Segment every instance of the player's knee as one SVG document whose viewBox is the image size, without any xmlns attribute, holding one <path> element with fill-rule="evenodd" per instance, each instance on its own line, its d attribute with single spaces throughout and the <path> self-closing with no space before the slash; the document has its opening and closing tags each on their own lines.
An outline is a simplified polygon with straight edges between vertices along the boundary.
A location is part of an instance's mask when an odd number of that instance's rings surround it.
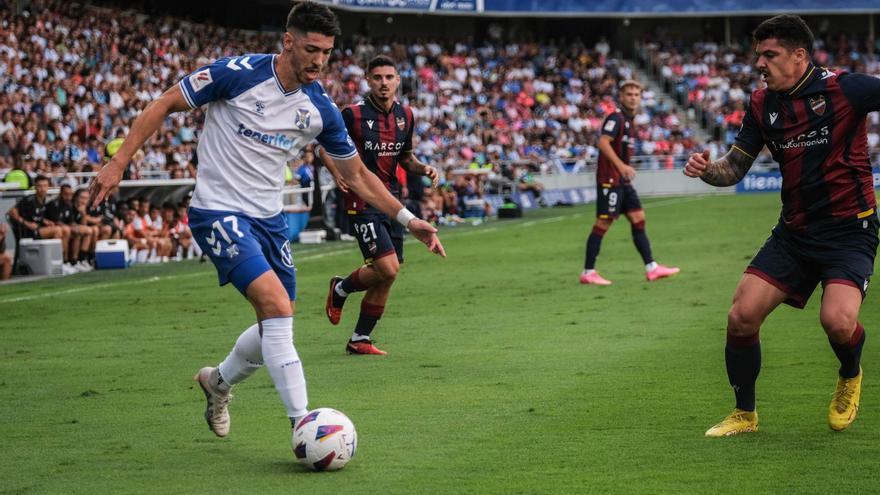
<svg viewBox="0 0 880 495">
<path fill-rule="evenodd" d="M 612 218 L 597 218 L 594 224 L 594 230 L 597 228 L 603 231 L 607 231 L 611 226 L 615 220 Z"/>
<path fill-rule="evenodd" d="M 849 340 L 856 326 L 857 320 L 857 315 L 844 312 L 826 311 L 820 311 L 820 322 L 828 337 L 835 342 L 844 342 Z"/>
<path fill-rule="evenodd" d="M 258 313 L 264 318 L 279 317 L 289 316 L 291 313 L 291 305 L 286 292 L 284 294 L 269 298 L 263 298 L 258 304 L 259 309 Z"/>
<path fill-rule="evenodd" d="M 762 321 L 760 317 L 738 305 L 734 305 L 730 310 L 728 314 L 728 321 L 727 330 L 729 334 L 739 337 L 745 337 L 755 334 L 760 328 Z"/>
<path fill-rule="evenodd" d="M 393 283 L 396 278 L 399 271 L 399 266 L 386 266 L 376 271 L 380 277 L 382 283 L 388 284 Z"/>
</svg>

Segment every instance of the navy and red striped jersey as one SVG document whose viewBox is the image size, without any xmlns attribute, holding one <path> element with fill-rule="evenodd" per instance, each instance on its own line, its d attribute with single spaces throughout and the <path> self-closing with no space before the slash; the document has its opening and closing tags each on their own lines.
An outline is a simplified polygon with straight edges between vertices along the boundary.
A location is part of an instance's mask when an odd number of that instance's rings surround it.
<svg viewBox="0 0 880 495">
<path fill-rule="evenodd" d="M 790 91 L 780 92 L 761 89 L 752 93 L 748 110 L 734 146 L 750 157 L 756 157 L 765 144 L 779 165 L 783 177 L 781 220 L 786 228 L 802 232 L 821 230 L 826 224 L 867 217 L 875 213 L 876 203 L 871 166 L 867 151 L 866 114 L 880 109 L 880 79 L 861 74 L 837 73 L 811 64 L 796 85 Z"/>
<path fill-rule="evenodd" d="M 602 135 L 612 137 L 612 149 L 624 163 L 629 164 L 630 154 L 636 135 L 632 117 L 619 109 L 607 117 L 602 126 Z M 622 177 L 620 173 L 611 160 L 600 153 L 597 169 L 597 182 L 602 187 L 616 187 L 630 183 L 630 181 Z"/>
<path fill-rule="evenodd" d="M 399 197 L 400 185 L 396 175 L 398 165 L 403 153 L 412 152 L 412 140 L 414 121 L 411 109 L 395 101 L 391 109 L 387 112 L 372 101 L 371 97 L 367 96 L 364 101 L 347 107 L 341 112 L 349 134 L 354 141 L 360 156 L 366 167 L 380 179 L 392 195 Z M 357 213 L 373 208 L 362 200 L 357 194 L 350 190 L 345 196 L 345 207 L 348 212 Z"/>
</svg>

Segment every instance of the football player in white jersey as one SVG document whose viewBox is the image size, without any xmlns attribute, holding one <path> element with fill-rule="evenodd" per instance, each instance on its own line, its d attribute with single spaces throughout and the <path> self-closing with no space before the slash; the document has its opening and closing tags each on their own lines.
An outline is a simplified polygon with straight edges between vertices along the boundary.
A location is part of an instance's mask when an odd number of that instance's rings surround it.
<svg viewBox="0 0 880 495">
<path fill-rule="evenodd" d="M 340 114 L 317 80 L 341 31 L 335 14 L 326 6 L 308 1 L 295 4 L 288 16 L 281 54 L 226 57 L 193 72 L 153 101 L 134 122 L 124 143 L 91 184 L 93 204 L 99 204 L 120 180 L 130 158 L 157 129 L 168 115 L 207 104 L 206 119 L 198 147 L 200 160 L 196 188 L 189 213 L 192 235 L 217 268 L 220 284 L 232 283 L 252 304 L 258 321 L 239 336 L 230 354 L 216 367 L 203 367 L 195 376 L 207 398 L 206 419 L 211 430 L 219 437 L 228 435 L 230 389 L 265 365 L 293 424 L 307 412 L 307 395 L 303 369 L 293 342 L 293 321 L 295 293 L 295 272 L 282 209 L 281 193 L 284 181 L 284 164 L 315 138 L 333 158 L 348 186 L 369 203 L 403 224 L 434 253 L 446 256 L 435 229 L 406 210 L 364 166 L 348 136 Z"/>
</svg>

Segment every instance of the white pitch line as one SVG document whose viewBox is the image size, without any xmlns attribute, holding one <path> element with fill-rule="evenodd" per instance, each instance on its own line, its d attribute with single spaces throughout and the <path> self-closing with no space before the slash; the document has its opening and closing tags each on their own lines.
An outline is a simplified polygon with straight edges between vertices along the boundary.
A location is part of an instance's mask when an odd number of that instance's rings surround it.
<svg viewBox="0 0 880 495">
<path fill-rule="evenodd" d="M 672 205 L 698 201 L 706 198 L 705 194 L 700 196 L 690 197 L 677 198 L 659 201 L 655 203 L 649 203 L 649 207 L 653 208 Z"/>
<path fill-rule="evenodd" d="M 92 290 L 109 288 L 124 285 L 130 285 L 156 282 L 163 279 L 180 278 L 187 276 L 192 276 L 193 274 L 182 275 L 163 277 L 156 276 L 140 280 L 109 283 L 91 285 L 58 291 L 4 299 L 0 299 L 0 304 L 20 302 L 23 301 L 53 297 Z"/>
</svg>

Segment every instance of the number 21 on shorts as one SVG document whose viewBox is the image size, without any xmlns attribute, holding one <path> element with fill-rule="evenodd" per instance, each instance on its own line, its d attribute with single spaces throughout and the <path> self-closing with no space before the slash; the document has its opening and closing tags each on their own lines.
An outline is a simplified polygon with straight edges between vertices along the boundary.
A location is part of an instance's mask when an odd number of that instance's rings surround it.
<svg viewBox="0 0 880 495">
<path fill-rule="evenodd" d="M 376 240 L 377 236 L 373 222 L 369 222 L 371 223 L 359 224 L 356 225 L 356 229 L 361 236 L 363 240 L 363 242 L 368 243 L 372 240 Z"/>
</svg>

